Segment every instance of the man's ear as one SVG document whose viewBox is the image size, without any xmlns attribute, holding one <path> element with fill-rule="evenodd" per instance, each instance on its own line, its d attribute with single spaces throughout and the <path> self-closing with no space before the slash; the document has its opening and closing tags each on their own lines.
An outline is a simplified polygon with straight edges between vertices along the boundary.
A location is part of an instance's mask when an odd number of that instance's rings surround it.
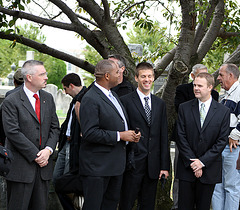
<svg viewBox="0 0 240 210">
<path fill-rule="evenodd" d="M 26 76 L 27 81 L 31 82 L 32 80 L 32 75 L 28 74 Z"/>
<path fill-rule="evenodd" d="M 138 84 L 138 78 L 135 74 L 135 80 Z"/>
<path fill-rule="evenodd" d="M 104 77 L 108 82 L 110 78 L 110 77 L 109 73 L 105 73 L 104 76 Z"/>
<path fill-rule="evenodd" d="M 195 77 L 195 76 L 192 72 L 191 74 L 191 77 L 194 81 Z"/>
</svg>

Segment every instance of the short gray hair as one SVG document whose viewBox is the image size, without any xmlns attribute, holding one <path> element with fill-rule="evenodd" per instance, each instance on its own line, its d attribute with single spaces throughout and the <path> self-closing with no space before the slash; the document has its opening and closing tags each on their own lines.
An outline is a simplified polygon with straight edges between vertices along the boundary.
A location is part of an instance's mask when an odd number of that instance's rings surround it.
<svg viewBox="0 0 240 210">
<path fill-rule="evenodd" d="M 192 72 L 196 77 L 196 74 L 197 70 L 202 69 L 200 70 L 205 69 L 208 71 L 207 67 L 205 65 L 201 64 L 197 64 L 192 67 Z"/>
<path fill-rule="evenodd" d="M 237 80 L 239 77 L 240 71 L 239 73 L 239 68 L 234 64 L 223 64 L 220 68 L 224 66 L 226 66 L 225 70 L 227 71 L 225 72 L 232 73 Z"/>
<path fill-rule="evenodd" d="M 28 74 L 34 75 L 33 74 L 37 71 L 32 67 L 36 66 L 40 66 L 39 65 L 43 66 L 44 64 L 43 62 L 35 60 L 29 60 L 25 62 L 22 67 L 21 72 L 23 76 L 24 80 L 26 80 L 27 73 Z"/>
</svg>

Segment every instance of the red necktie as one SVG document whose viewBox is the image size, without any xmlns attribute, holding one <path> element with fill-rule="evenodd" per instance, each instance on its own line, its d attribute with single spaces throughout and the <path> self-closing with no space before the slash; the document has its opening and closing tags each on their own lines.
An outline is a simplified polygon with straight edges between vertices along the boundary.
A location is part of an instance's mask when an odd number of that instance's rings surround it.
<svg viewBox="0 0 240 210">
<path fill-rule="evenodd" d="M 35 111 L 40 124 L 40 125 L 41 126 L 40 110 L 40 100 L 37 94 L 35 94 L 32 96 L 36 99 L 35 106 Z M 40 143 L 39 143 L 41 146 L 41 134 L 40 137 Z M 40 126 L 40 132 L 41 132 L 41 127 Z"/>
</svg>

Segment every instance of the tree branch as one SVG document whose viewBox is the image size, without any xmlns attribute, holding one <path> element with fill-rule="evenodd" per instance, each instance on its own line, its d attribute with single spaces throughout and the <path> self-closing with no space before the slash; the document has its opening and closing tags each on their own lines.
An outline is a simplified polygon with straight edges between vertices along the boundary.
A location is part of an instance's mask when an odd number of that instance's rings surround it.
<svg viewBox="0 0 240 210">
<path fill-rule="evenodd" d="M 156 61 L 155 64 L 155 69 L 154 67 L 155 73 L 155 77 L 156 79 L 163 73 L 166 68 L 171 62 L 173 59 L 176 52 L 176 48 L 178 47 L 174 47 L 174 48 L 164 55 L 161 59 Z"/>
<path fill-rule="evenodd" d="M 205 17 L 202 21 L 202 22 L 197 25 L 197 29 L 196 30 L 194 44 L 192 52 L 192 54 L 194 54 L 196 53 L 200 43 L 202 40 L 204 36 L 210 20 L 212 15 L 215 10 L 215 8 L 218 2 L 218 0 L 214 0 L 209 2 L 211 4 L 207 7 L 209 8 L 203 13 L 203 18 L 205 15 Z"/>
<path fill-rule="evenodd" d="M 99 28 L 98 24 L 92 21 L 87 18 L 84 17 L 77 14 L 76 15 L 77 17 L 89 23 L 98 28 Z"/>
<path fill-rule="evenodd" d="M 16 42 L 30 47 L 39 51 L 39 52 L 47 54 L 73 64 L 91 73 L 94 73 L 94 66 L 86 61 L 80 59 L 66 53 L 57 50 L 47 46 L 47 45 L 39 43 L 30 39 L 14 34 L 10 34 L 6 35 L 4 32 L 0 32 L 0 38 L 2 39 L 6 39 L 12 41 L 16 41 Z"/>
<path fill-rule="evenodd" d="M 109 5 L 107 0 L 102 0 L 103 5 L 104 9 L 104 18 L 107 19 L 111 19 L 110 14 L 110 10 Z"/>
<path fill-rule="evenodd" d="M 219 31 L 224 18 L 224 0 L 219 0 L 219 1 L 216 7 L 214 17 L 213 15 L 213 19 L 206 34 L 201 42 L 197 51 L 198 58 L 198 62 L 200 62 L 204 57 L 211 47 L 214 41 L 215 41 Z"/>
<path fill-rule="evenodd" d="M 128 11 L 132 8 L 137 5 L 143 4 L 147 1 L 145 0 L 144 1 L 138 2 L 135 3 L 127 7 L 120 13 L 119 14 L 114 22 L 115 24 L 120 21 L 123 14 Z"/>
<path fill-rule="evenodd" d="M 240 32 L 226 32 L 224 28 L 221 28 L 219 31 L 218 35 L 217 36 L 223 39 L 227 39 L 231 37 L 235 37 L 240 36 Z"/>
<path fill-rule="evenodd" d="M 22 19 L 24 19 L 35 22 L 40 24 L 49 26 L 61 29 L 70 31 L 74 31 L 75 29 L 73 24 L 63 23 L 64 22 L 55 21 L 44 18 L 20 11 L 15 11 L 7 9 L 4 8 L 0 6 L 0 12 L 1 12 L 10 16 L 15 17 Z"/>
</svg>

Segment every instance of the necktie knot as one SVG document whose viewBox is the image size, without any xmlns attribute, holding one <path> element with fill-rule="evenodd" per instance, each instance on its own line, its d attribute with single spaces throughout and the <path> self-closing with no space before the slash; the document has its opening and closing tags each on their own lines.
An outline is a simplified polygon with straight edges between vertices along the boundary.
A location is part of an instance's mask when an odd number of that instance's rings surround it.
<svg viewBox="0 0 240 210">
<path fill-rule="evenodd" d="M 149 97 L 144 97 L 145 102 L 148 103 Z"/>
<path fill-rule="evenodd" d="M 37 94 L 34 94 L 33 97 L 37 100 L 39 100 L 39 98 Z"/>
</svg>

